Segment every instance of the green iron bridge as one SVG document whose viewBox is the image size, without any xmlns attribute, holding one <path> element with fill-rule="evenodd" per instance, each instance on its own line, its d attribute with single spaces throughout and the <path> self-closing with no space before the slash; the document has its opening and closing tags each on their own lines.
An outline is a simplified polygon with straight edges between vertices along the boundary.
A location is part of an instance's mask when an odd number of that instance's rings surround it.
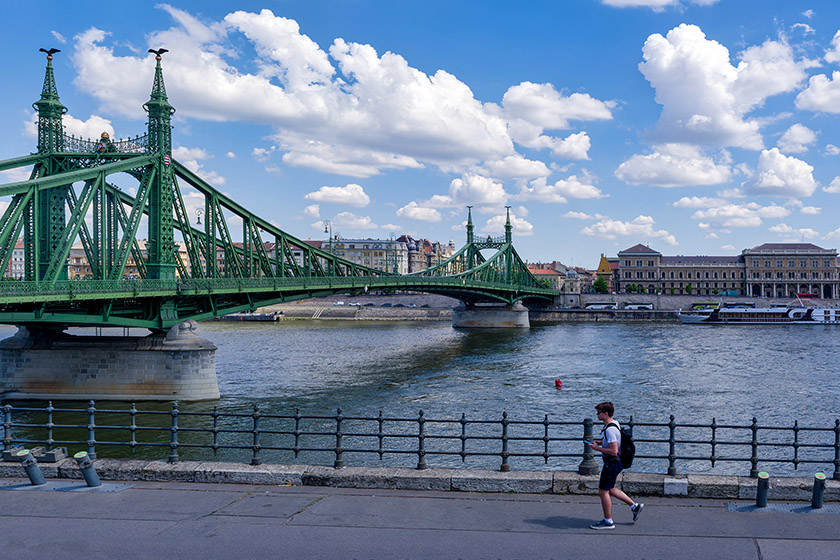
<svg viewBox="0 0 840 560">
<path fill-rule="evenodd" d="M 156 64 L 151 97 L 143 106 L 148 116 L 148 131 L 142 136 L 116 141 L 104 134 L 98 142 L 65 135 L 62 119 L 67 110 L 60 102 L 53 71 L 53 50 L 47 52 L 46 72 L 40 99 L 33 104 L 38 114 L 38 141 L 36 153 L 0 162 L 0 171 L 32 167 L 29 180 L 0 185 L 0 271 L 22 266 L 22 279 L 0 282 L 0 322 L 42 331 L 60 331 L 71 326 L 107 326 L 142 327 L 160 333 L 187 319 L 202 320 L 282 302 L 341 293 L 361 293 L 370 290 L 408 290 L 442 294 L 467 303 L 491 302 L 533 306 L 550 304 L 558 293 L 534 277 L 513 248 L 509 212 L 504 237 L 476 239 L 470 211 L 466 245 L 450 258 L 429 269 L 407 275 L 397 275 L 356 265 L 288 234 L 236 203 L 172 157 L 171 117 L 175 110 L 166 96 L 160 52 L 155 50 Z M 72 245 L 81 244 L 93 278 L 73 279 L 67 269 Z M 190 223 L 184 192 L 202 197 L 204 222 Z M 115 184 L 130 182 L 134 195 Z"/>
</svg>

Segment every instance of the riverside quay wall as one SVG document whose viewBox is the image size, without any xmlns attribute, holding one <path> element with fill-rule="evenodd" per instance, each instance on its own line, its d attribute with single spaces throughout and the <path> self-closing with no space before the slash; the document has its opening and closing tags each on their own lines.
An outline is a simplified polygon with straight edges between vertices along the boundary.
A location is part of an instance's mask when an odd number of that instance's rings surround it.
<svg viewBox="0 0 840 560">
<path fill-rule="evenodd" d="M 176 462 L 112 459 L 96 459 L 93 464 L 100 479 L 111 481 L 172 481 L 198 483 L 227 483 L 355 488 L 510 493 L 543 493 L 597 495 L 598 475 L 583 475 L 570 471 L 504 471 L 432 468 L 423 470 L 407 468 L 333 467 L 277 464 L 249 465 L 233 463 L 180 461 Z M 758 479 L 746 477 L 690 474 L 673 476 L 648 473 L 624 472 L 619 477 L 618 486 L 632 495 L 647 496 L 675 496 L 719 499 L 752 500 L 756 498 Z M 814 479 L 785 477 L 769 479 L 769 500 L 794 501 L 808 501 L 812 499 Z M 68 458 L 54 463 L 40 463 L 39 467 L 46 479 L 83 479 L 82 474 L 75 460 Z M 24 469 L 17 461 L 0 461 L 0 478 L 25 478 Z M 825 480 L 824 502 L 840 502 L 840 480 Z"/>
</svg>

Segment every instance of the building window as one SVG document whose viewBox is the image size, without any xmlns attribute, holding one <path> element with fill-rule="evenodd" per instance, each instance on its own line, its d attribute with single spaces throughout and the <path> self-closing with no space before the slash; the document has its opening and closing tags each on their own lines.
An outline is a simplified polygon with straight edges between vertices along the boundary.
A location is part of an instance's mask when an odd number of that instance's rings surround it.
<svg viewBox="0 0 840 560">
<path fill-rule="evenodd" d="M 776 267 L 782 267 L 783 265 L 783 261 L 781 259 L 777 259 L 776 262 Z"/>
<path fill-rule="evenodd" d="M 713 274 L 713 278 L 716 279 L 718 278 L 718 273 L 715 271 Z"/>
<path fill-rule="evenodd" d="M 812 259 L 811 264 L 812 267 L 814 268 L 818 267 L 818 260 L 816 259 Z"/>
<path fill-rule="evenodd" d="M 826 268 L 830 268 L 830 260 L 824 260 L 823 263 L 823 267 Z"/>
<path fill-rule="evenodd" d="M 642 265 L 642 260 L 636 260 L 636 265 L 637 267 L 641 267 Z"/>
<path fill-rule="evenodd" d="M 670 277 L 672 280 L 675 276 L 675 275 L 673 271 L 671 272 L 670 273 Z M 673 282 L 672 285 L 673 287 Z"/>
<path fill-rule="evenodd" d="M 764 267 L 767 268 L 771 267 L 771 263 L 770 259 L 765 259 L 764 263 Z"/>
<path fill-rule="evenodd" d="M 756 267 L 755 268 L 759 267 L 759 260 L 757 259 L 752 259 L 752 267 Z"/>
<path fill-rule="evenodd" d="M 725 279 L 727 278 L 727 273 L 725 272 L 722 273 L 722 278 Z"/>
<path fill-rule="evenodd" d="M 654 265 L 654 261 L 652 260 L 648 260 L 648 262 L 647 266 L 649 267 L 653 267 Z M 826 266 L 828 266 L 827 264 Z"/>
<path fill-rule="evenodd" d="M 806 266 L 806 260 L 804 259 L 800 259 L 799 264 L 801 268 L 807 267 Z"/>
<path fill-rule="evenodd" d="M 788 262 L 788 267 L 793 268 L 795 265 L 795 260 L 793 259 L 789 259 Z"/>
</svg>

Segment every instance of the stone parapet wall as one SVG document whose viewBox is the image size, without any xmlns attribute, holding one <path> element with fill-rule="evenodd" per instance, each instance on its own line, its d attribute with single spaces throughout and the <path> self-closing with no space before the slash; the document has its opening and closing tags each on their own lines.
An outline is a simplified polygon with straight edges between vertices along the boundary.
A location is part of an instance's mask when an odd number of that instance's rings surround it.
<svg viewBox="0 0 840 560">
<path fill-rule="evenodd" d="M 467 469 L 431 469 L 346 467 L 338 469 L 320 466 L 267 464 L 254 466 L 234 463 L 185 461 L 174 463 L 159 461 L 98 459 L 93 463 L 101 480 L 122 481 L 172 481 L 202 483 L 228 483 L 356 488 L 513 493 L 541 493 L 597 495 L 598 475 L 585 476 L 571 471 L 513 471 L 507 472 Z M 758 479 L 737 476 L 689 475 L 670 476 L 661 474 L 627 472 L 620 475 L 617 485 L 632 496 L 678 496 L 700 498 L 755 500 Z M 812 495 L 813 479 L 797 477 L 770 478 L 769 500 L 810 501 Z M 82 475 L 75 460 L 67 458 L 56 463 L 39 465 L 46 478 L 81 479 Z M 24 470 L 18 462 L 0 462 L 0 478 L 25 478 Z M 826 480 L 825 502 L 840 502 L 840 480 Z"/>
</svg>

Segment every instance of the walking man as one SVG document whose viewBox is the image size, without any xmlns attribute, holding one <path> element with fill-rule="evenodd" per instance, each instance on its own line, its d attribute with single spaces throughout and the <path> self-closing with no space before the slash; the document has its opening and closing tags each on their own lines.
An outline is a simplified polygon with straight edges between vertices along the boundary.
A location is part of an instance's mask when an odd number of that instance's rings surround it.
<svg viewBox="0 0 840 560">
<path fill-rule="evenodd" d="M 602 402 L 595 406 L 598 419 L 604 424 L 603 435 L 600 445 L 593 442 L 588 443 L 594 451 L 602 453 L 604 465 L 600 476 L 599 487 L 599 495 L 602 506 L 604 518 L 590 526 L 593 530 L 615 529 L 612 517 L 612 506 L 611 497 L 615 497 L 630 506 L 635 523 L 645 504 L 636 503 L 621 490 L 615 487 L 617 476 L 623 469 L 619 453 L 621 446 L 621 433 L 619 423 L 613 419 L 614 411 L 614 406 L 612 402 Z"/>
</svg>

